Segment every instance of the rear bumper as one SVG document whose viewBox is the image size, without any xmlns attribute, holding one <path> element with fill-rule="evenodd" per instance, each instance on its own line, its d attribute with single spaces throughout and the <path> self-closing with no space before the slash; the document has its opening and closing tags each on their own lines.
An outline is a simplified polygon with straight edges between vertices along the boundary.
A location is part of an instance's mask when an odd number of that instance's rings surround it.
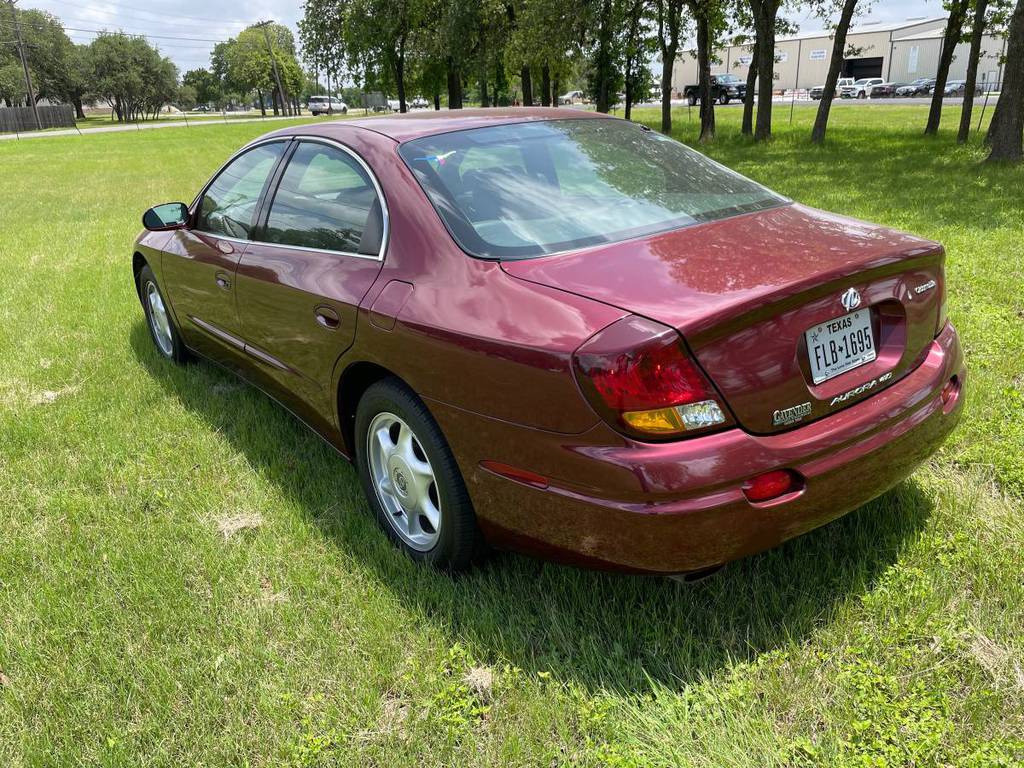
<svg viewBox="0 0 1024 768">
<path fill-rule="evenodd" d="M 960 419 L 966 373 L 956 332 L 948 324 L 920 366 L 887 389 L 838 413 L 781 434 L 758 436 L 736 429 L 689 440 L 657 445 L 633 442 L 601 425 L 581 435 L 555 435 L 485 418 L 434 402 L 428 404 L 449 439 L 465 478 L 486 538 L 494 545 L 585 566 L 640 572 L 671 573 L 698 571 L 772 547 L 826 523 L 870 501 L 899 483 L 938 448 Z M 778 468 L 793 468 L 807 479 L 801 494 L 765 504 L 751 504 L 740 490 L 745 479 Z M 957 398 L 944 403 L 941 390 L 954 375 L 962 385 Z M 484 467 L 483 461 L 523 469 L 542 477 L 532 478 Z"/>
</svg>

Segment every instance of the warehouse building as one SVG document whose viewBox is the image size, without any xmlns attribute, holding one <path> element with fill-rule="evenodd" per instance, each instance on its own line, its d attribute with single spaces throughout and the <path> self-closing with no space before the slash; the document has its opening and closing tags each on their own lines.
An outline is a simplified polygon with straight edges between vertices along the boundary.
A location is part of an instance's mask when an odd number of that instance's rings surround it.
<svg viewBox="0 0 1024 768">
<path fill-rule="evenodd" d="M 910 19 L 892 23 L 866 23 L 850 28 L 846 48 L 854 53 L 844 61 L 842 77 L 881 77 L 891 82 L 908 82 L 920 78 L 935 76 L 942 48 L 946 21 L 944 17 Z M 825 83 L 833 47 L 831 31 L 815 31 L 777 38 L 776 46 L 775 90 L 806 90 Z M 713 73 L 733 73 L 745 79 L 752 57 L 752 41 L 745 36 L 743 44 L 729 45 L 716 50 L 712 69 Z M 1004 51 L 1004 38 L 987 34 L 983 41 L 978 78 L 981 83 L 999 83 L 1002 77 L 1001 57 Z M 684 86 L 697 83 L 696 50 L 689 50 L 680 54 L 673 70 L 673 91 L 680 94 Z M 957 46 L 949 76 L 950 80 L 965 79 L 969 44 L 963 43 Z"/>
</svg>

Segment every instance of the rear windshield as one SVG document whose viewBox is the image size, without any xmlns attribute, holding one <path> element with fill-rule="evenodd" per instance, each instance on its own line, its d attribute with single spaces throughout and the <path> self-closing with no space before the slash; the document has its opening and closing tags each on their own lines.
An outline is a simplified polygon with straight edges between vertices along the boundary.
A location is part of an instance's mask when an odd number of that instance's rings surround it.
<svg viewBox="0 0 1024 768">
<path fill-rule="evenodd" d="M 399 150 L 459 245 L 471 255 L 494 259 L 522 259 L 599 244 L 614 242 L 786 204 L 787 200 L 673 140 L 632 123 L 615 119 L 569 119 L 495 126 L 431 136 L 404 143 Z"/>
</svg>

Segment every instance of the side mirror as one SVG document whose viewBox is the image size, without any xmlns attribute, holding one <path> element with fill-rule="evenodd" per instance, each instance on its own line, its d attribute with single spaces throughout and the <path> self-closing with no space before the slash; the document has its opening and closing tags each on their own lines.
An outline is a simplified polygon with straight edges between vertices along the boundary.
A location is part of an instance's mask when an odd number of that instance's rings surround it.
<svg viewBox="0 0 1024 768">
<path fill-rule="evenodd" d="M 150 231 L 168 231 L 182 228 L 188 223 L 189 215 L 188 207 L 184 204 L 180 203 L 168 203 L 152 207 L 145 212 L 142 219 L 143 226 Z"/>
</svg>

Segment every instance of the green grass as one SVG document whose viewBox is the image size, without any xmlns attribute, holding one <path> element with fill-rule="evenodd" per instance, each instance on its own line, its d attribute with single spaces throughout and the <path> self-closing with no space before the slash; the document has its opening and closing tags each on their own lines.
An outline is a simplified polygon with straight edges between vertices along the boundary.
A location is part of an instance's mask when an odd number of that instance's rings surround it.
<svg viewBox="0 0 1024 768">
<path fill-rule="evenodd" d="M 947 446 L 912 478 L 875 503 L 784 547 L 737 563 L 700 585 L 579 571 L 500 554 L 477 572 L 453 579 L 415 567 L 387 545 L 366 512 L 352 469 L 269 400 L 207 363 L 176 369 L 153 352 L 131 284 L 129 250 L 143 208 L 154 202 L 188 198 L 230 152 L 265 129 L 259 123 L 0 143 L 0 765 L 773 766 L 1011 766 L 1024 760 L 1024 266 L 1024 169 L 986 167 L 980 146 L 955 147 L 952 110 L 938 140 L 922 140 L 923 108 L 837 108 L 828 147 L 812 148 L 805 139 L 814 113 L 802 107 L 791 131 L 782 110 L 774 143 L 757 147 L 735 136 L 739 110 L 720 110 L 720 139 L 708 153 L 800 201 L 943 240 L 949 250 L 950 315 L 961 330 L 971 369 L 967 417 Z M 682 109 L 676 115 L 679 138 L 692 142 L 696 126 Z"/>
</svg>

